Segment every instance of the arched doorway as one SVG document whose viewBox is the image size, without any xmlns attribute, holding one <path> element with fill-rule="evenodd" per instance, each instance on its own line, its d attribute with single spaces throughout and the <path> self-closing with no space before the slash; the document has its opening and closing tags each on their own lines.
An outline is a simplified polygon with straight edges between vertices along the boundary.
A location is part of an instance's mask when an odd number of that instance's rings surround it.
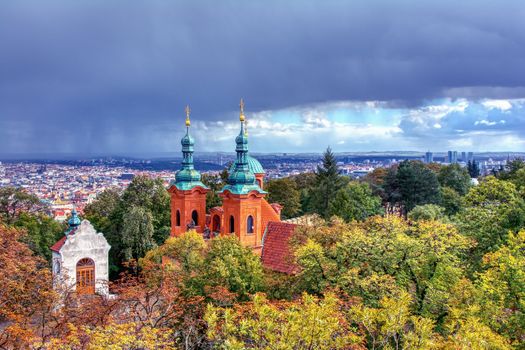
<svg viewBox="0 0 525 350">
<path fill-rule="evenodd" d="M 93 260 L 89 258 L 83 258 L 78 261 L 76 265 L 76 290 L 77 294 L 95 294 L 95 264 Z"/>
<path fill-rule="evenodd" d="M 213 217 L 212 224 L 212 231 L 215 232 L 220 232 L 220 217 L 218 215 L 214 215 Z"/>
</svg>

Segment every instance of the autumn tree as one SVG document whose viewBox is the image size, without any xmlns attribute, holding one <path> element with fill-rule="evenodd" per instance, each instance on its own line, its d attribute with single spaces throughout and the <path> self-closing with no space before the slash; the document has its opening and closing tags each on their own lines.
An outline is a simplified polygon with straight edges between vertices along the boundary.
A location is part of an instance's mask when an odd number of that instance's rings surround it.
<svg viewBox="0 0 525 350">
<path fill-rule="evenodd" d="M 21 213 L 43 213 L 46 211 L 46 207 L 35 195 L 28 193 L 25 189 L 14 187 L 0 187 L 0 219 L 8 225 L 13 224 L 18 218 Z"/>
</svg>

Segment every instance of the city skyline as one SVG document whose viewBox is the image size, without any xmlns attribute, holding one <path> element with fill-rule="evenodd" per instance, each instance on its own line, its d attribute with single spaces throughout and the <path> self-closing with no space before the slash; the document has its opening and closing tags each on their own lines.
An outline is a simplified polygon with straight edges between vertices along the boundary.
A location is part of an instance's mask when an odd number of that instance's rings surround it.
<svg viewBox="0 0 525 350">
<path fill-rule="evenodd" d="M 184 106 L 191 105 L 196 152 L 233 151 L 238 122 L 238 100 L 245 97 L 251 151 L 258 153 L 320 153 L 329 145 L 335 152 L 448 150 L 524 152 L 525 86 L 519 77 L 524 75 L 524 9 L 517 0 L 493 3 L 439 1 L 415 7 L 412 2 L 323 2 L 223 2 L 219 7 L 210 2 L 187 3 L 143 2 L 79 3 L 30 1 L 26 2 L 3 2 L 0 10 L 0 154 L 46 154 L 53 153 L 101 155 L 177 154 L 184 129 Z"/>
</svg>

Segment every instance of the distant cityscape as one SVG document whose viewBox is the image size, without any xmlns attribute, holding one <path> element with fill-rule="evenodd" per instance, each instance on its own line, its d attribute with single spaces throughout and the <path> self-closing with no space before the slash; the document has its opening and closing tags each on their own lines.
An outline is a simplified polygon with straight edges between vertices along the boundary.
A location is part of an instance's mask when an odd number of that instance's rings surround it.
<svg viewBox="0 0 525 350">
<path fill-rule="evenodd" d="M 104 157 L 99 158 L 72 160 L 29 160 L 21 160 L 11 159 L 0 162 L 0 187 L 11 186 L 22 187 L 49 205 L 55 220 L 64 221 L 75 207 L 80 212 L 90 203 L 103 191 L 109 188 L 125 189 L 135 176 L 142 175 L 161 178 L 167 187 L 180 166 L 181 158 L 165 158 L 139 159 L 120 157 Z M 406 159 L 420 160 L 426 163 L 439 163 L 444 164 L 457 163 L 461 166 L 466 166 L 469 162 L 478 164 L 481 175 L 486 175 L 505 166 L 510 159 L 525 158 L 525 153 L 477 153 L 451 150 L 447 152 L 427 152 L 423 154 L 417 152 L 363 153 L 336 153 L 340 174 L 354 178 L 361 178 L 377 168 L 390 166 Z M 267 179 L 281 178 L 315 171 L 321 160 L 321 154 L 258 154 L 257 158 L 265 168 Z M 218 174 L 230 165 L 234 158 L 234 154 L 226 153 L 202 153 L 195 156 L 196 165 L 203 173 Z"/>
</svg>

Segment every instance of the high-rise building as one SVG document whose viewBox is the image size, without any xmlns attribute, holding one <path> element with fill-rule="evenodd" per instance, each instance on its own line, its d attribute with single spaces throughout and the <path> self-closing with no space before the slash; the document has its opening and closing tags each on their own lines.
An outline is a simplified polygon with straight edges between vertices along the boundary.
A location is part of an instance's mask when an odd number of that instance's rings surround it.
<svg viewBox="0 0 525 350">
<path fill-rule="evenodd" d="M 433 161 L 433 153 L 429 151 L 425 153 L 425 163 L 432 163 Z"/>
<path fill-rule="evenodd" d="M 458 159 L 458 152 L 456 151 L 448 151 L 448 163 L 457 163 Z"/>
<path fill-rule="evenodd" d="M 468 152 L 467 157 L 467 161 L 473 162 L 474 160 L 474 156 L 473 152 Z"/>
<path fill-rule="evenodd" d="M 467 162 L 467 153 L 463 151 L 461 154 L 462 154 L 461 159 L 462 162 Z"/>
</svg>

